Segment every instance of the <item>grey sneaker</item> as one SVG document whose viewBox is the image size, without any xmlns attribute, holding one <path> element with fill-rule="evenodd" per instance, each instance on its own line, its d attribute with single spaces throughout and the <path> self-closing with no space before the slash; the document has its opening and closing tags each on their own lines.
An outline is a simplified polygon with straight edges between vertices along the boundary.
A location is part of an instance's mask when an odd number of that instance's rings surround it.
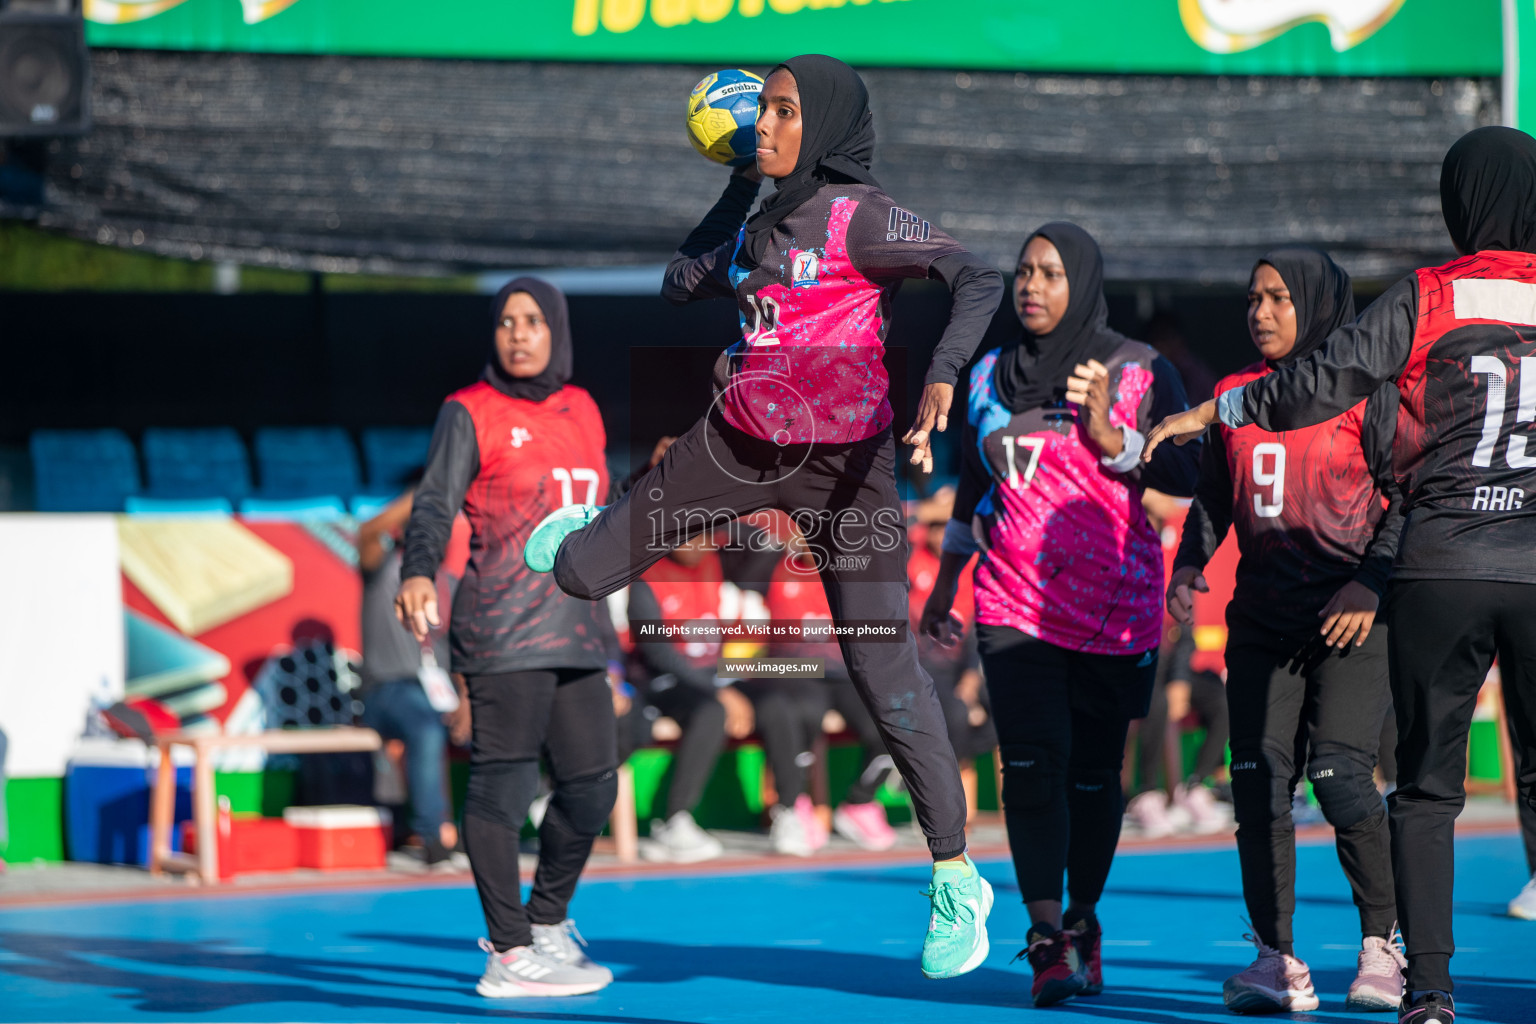
<svg viewBox="0 0 1536 1024">
<path fill-rule="evenodd" d="M 479 946 L 488 953 L 485 971 L 475 988 L 478 994 L 490 998 L 554 997 L 588 994 L 604 988 L 611 980 L 611 974 L 605 970 L 599 972 L 568 964 L 528 946 L 522 946 L 498 953 L 488 940 L 482 939 Z"/>
<path fill-rule="evenodd" d="M 679 863 L 695 863 L 719 857 L 723 852 L 723 845 L 699 826 L 688 810 L 679 810 L 670 819 L 653 821 L 649 839 L 640 844 L 640 853 L 646 860 Z"/>
<path fill-rule="evenodd" d="M 531 925 L 533 948 L 542 954 L 554 957 L 562 963 L 590 972 L 594 978 L 602 978 L 605 985 L 614 979 L 611 970 L 591 960 L 585 952 L 586 941 L 577 929 L 573 919 L 567 918 L 558 925 Z"/>
</svg>

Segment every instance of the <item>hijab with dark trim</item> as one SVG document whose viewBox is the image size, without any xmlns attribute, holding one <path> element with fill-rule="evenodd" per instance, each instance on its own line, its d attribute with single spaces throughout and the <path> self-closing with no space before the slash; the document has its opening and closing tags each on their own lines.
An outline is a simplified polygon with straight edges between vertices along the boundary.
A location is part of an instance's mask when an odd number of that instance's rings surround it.
<svg viewBox="0 0 1536 1024">
<path fill-rule="evenodd" d="M 1288 366 L 1305 358 L 1315 351 L 1332 332 L 1355 319 L 1355 308 L 1350 277 L 1328 254 L 1314 247 L 1279 247 L 1265 254 L 1255 265 L 1269 264 L 1278 272 L 1290 295 L 1295 311 L 1297 329 L 1295 345 L 1287 356 L 1272 362 L 1273 366 Z"/>
<path fill-rule="evenodd" d="M 785 69 L 794 77 L 800 98 L 802 134 L 798 161 L 790 174 L 776 180 L 777 190 L 765 199 L 756 213 L 747 221 L 745 239 L 736 256 L 736 265 L 749 270 L 756 268 L 767 254 L 772 229 L 826 184 L 855 182 L 879 187 L 870 171 L 875 139 L 866 85 L 854 69 L 842 61 L 823 55 L 812 54 L 795 57 L 776 66 L 773 71 Z"/>
<path fill-rule="evenodd" d="M 559 390 L 571 379 L 573 356 L 567 301 L 560 289 L 541 279 L 533 277 L 520 277 L 507 282 L 497 293 L 492 303 L 493 337 L 489 358 L 480 377 L 500 392 L 511 397 L 538 402 L 546 399 Z M 544 370 L 533 378 L 512 377 L 502 366 L 494 341 L 494 330 L 501 320 L 504 307 L 509 297 L 518 292 L 527 293 L 539 306 L 550 332 L 550 359 Z"/>
<path fill-rule="evenodd" d="M 1463 255 L 1485 250 L 1536 252 L 1536 139 L 1521 130 L 1490 125 L 1469 132 L 1452 145 L 1443 162 L 1440 183 L 1443 216 L 1451 238 Z"/>
<path fill-rule="evenodd" d="M 1060 322 L 1052 331 L 1036 335 L 1025 329 L 1022 339 L 1000 352 L 994 372 L 994 383 L 1001 403 L 1015 413 L 1054 404 L 1062 399 L 1074 367 L 1093 358 L 1105 363 L 1128 338 L 1107 327 L 1108 306 L 1103 291 L 1103 256 L 1096 242 L 1084 229 L 1067 222 L 1051 222 L 1034 231 L 1021 248 L 1019 262 L 1023 260 L 1024 251 L 1036 237 L 1044 237 L 1056 247 L 1066 273 L 1069 289 L 1068 306 Z"/>
</svg>

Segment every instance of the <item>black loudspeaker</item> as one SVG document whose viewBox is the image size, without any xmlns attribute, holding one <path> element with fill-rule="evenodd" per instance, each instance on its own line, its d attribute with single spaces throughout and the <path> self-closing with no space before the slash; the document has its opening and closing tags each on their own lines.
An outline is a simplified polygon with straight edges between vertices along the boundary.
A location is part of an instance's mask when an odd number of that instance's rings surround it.
<svg viewBox="0 0 1536 1024">
<path fill-rule="evenodd" d="M 12 3 L 0 11 L 0 137 L 47 137 L 83 134 L 89 130 L 89 66 L 81 13 L 50 13 Z"/>
</svg>

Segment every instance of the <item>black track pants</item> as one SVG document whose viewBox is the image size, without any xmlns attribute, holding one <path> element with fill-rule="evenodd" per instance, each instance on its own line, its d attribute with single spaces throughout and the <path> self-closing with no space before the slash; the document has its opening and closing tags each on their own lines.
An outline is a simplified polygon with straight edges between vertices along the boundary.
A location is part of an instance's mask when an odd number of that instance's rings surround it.
<svg viewBox="0 0 1536 1024">
<path fill-rule="evenodd" d="M 669 818 L 680 811 L 693 811 L 702 797 L 717 760 L 725 745 L 725 708 L 713 693 L 681 684 L 647 692 L 644 699 L 663 714 L 677 722 L 683 732 L 674 747 L 665 816 Z"/>
<path fill-rule="evenodd" d="M 1292 951 L 1296 860 L 1291 798 L 1304 767 L 1324 815 L 1334 827 L 1338 858 L 1351 887 L 1364 935 L 1387 936 L 1396 918 L 1386 809 L 1373 780 L 1382 725 L 1390 707 L 1387 670 L 1388 631 L 1379 619 L 1365 644 L 1332 654 L 1319 639 L 1295 642 L 1229 612 L 1227 695 L 1231 725 L 1232 787 L 1245 900 L 1257 936 L 1282 952 Z M 1297 660 L 1297 650 L 1305 644 L 1306 658 Z"/>
<path fill-rule="evenodd" d="M 957 856 L 965 849 L 965 797 L 942 709 L 931 680 L 919 664 L 915 640 L 908 633 L 907 539 L 895 478 L 895 445 L 890 431 L 852 444 L 778 445 L 744 434 L 712 413 L 675 442 L 656 466 L 586 528 L 571 535 L 562 546 L 553 571 L 564 592 L 576 597 L 595 600 L 624 587 L 676 545 L 717 524 L 769 507 L 787 511 L 805 535 L 810 554 L 800 563 L 820 575 L 834 619 L 840 624 L 873 623 L 899 630 L 897 643 L 838 637 L 844 662 L 910 792 L 916 815 L 935 859 Z"/>
<path fill-rule="evenodd" d="M 1061 900 L 1064 874 L 1073 904 L 1093 904 L 1100 900 L 1119 838 L 1123 809 L 1120 775 L 1130 720 L 1145 716 L 1156 671 L 1156 650 L 1126 656 L 1078 653 L 1041 641 L 1009 627 L 978 625 L 978 634 L 1003 764 L 1003 801 L 1010 846 L 1023 902 Z"/>
<path fill-rule="evenodd" d="M 1397 900 L 1409 963 L 1406 983 L 1411 990 L 1451 990 L 1453 845 L 1454 821 L 1463 806 L 1469 731 L 1477 696 L 1495 656 L 1499 662 L 1521 798 L 1529 804 L 1536 796 L 1536 585 L 1466 580 L 1416 580 L 1396 583 L 1390 604 L 1392 689 L 1398 727 L 1398 784 L 1389 801 Z"/>
<path fill-rule="evenodd" d="M 810 765 L 812 743 L 821 731 L 823 718 L 830 705 L 830 695 L 823 681 L 815 679 L 784 679 L 780 680 L 745 680 L 737 685 L 755 706 L 755 730 L 762 744 L 768 765 L 773 774 L 778 804 L 792 807 L 797 797 L 807 792 L 805 770 Z"/>
<path fill-rule="evenodd" d="M 530 923 L 557 924 L 563 921 L 594 841 L 611 813 L 616 793 L 616 728 L 611 695 L 604 670 L 544 670 L 467 677 L 473 724 L 470 777 L 464 812 L 464 838 L 492 942 L 499 951 L 530 943 Z M 528 905 L 523 907 L 518 859 L 519 833 L 538 790 L 540 758 L 548 764 L 554 791 L 539 832 L 540 856 Z"/>
</svg>

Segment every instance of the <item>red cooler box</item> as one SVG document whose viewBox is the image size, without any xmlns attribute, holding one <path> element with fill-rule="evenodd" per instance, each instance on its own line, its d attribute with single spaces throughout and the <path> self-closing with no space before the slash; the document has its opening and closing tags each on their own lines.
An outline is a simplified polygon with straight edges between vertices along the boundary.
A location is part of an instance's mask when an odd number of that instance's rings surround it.
<svg viewBox="0 0 1536 1024">
<path fill-rule="evenodd" d="M 284 819 L 294 830 L 298 838 L 298 863 L 300 867 L 324 870 L 383 869 L 386 865 L 386 855 L 392 835 L 392 819 L 388 809 L 351 805 L 291 807 L 284 810 Z"/>
<path fill-rule="evenodd" d="M 299 842 L 295 830 L 283 819 L 221 814 L 218 843 L 220 880 L 227 880 L 240 873 L 290 871 L 299 865 Z M 183 824 L 183 848 L 190 853 L 196 853 L 196 831 L 192 821 Z"/>
</svg>

